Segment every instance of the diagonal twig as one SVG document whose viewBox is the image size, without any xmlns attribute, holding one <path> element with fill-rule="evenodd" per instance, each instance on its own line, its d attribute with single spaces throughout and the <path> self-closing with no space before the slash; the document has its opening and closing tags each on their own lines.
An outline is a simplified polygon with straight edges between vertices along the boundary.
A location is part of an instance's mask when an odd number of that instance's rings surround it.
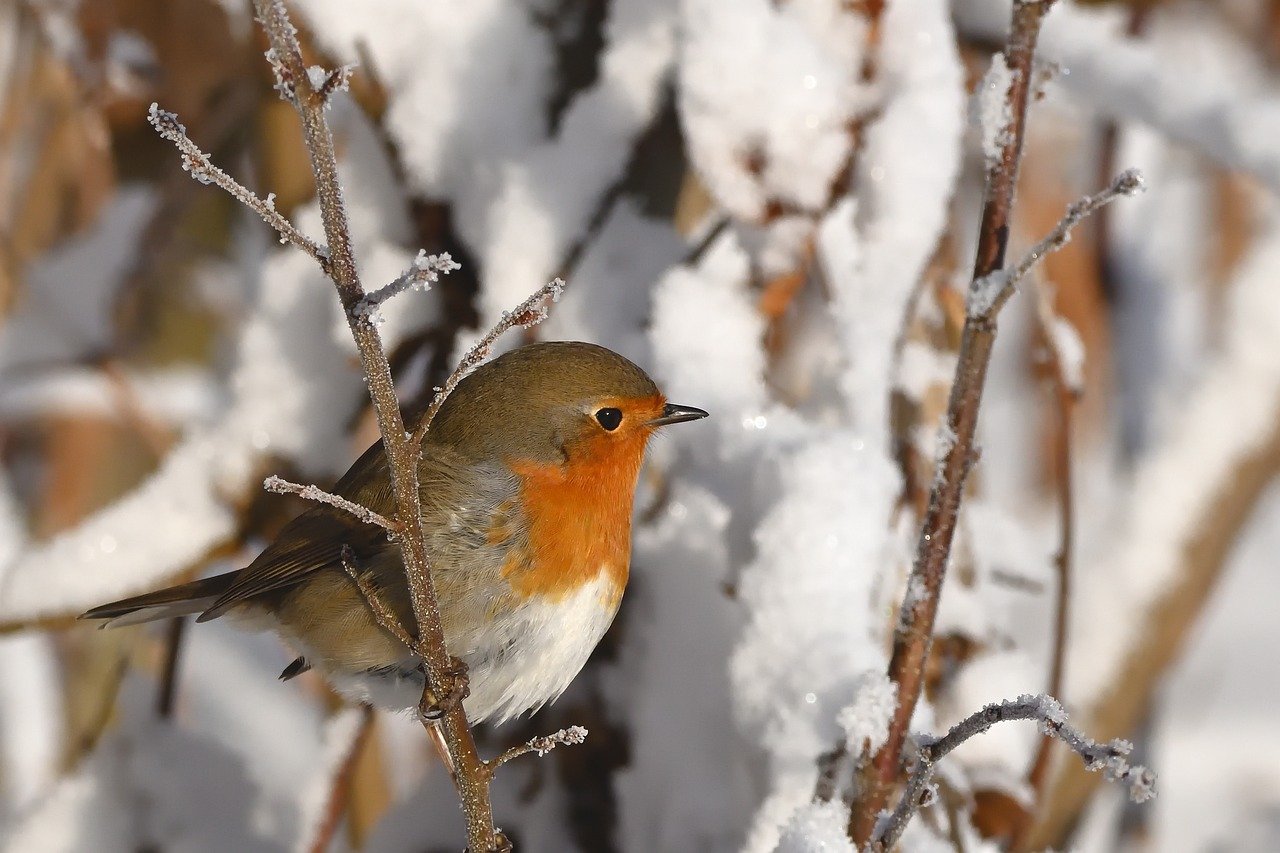
<svg viewBox="0 0 1280 853">
<path fill-rule="evenodd" d="M 489 356 L 496 341 L 507 331 L 517 326 L 528 328 L 543 322 L 551 304 L 559 301 L 565 288 L 565 282 L 557 277 L 540 288 L 512 311 L 504 312 L 497 323 L 477 342 L 471 346 L 442 386 L 435 388 L 432 402 L 414 430 L 412 441 L 415 447 L 420 447 L 435 417 L 445 400 L 461 380 Z"/>
<path fill-rule="evenodd" d="M 399 619 L 376 593 L 375 589 L 361 570 L 351 546 L 343 545 L 340 552 L 341 564 L 346 574 L 355 584 L 378 625 L 411 650 L 417 648 L 417 640 L 412 637 Z"/>
<path fill-rule="evenodd" d="M 301 249 L 320 263 L 322 269 L 328 272 L 328 250 L 302 233 L 286 218 L 275 209 L 274 194 L 269 194 L 266 199 L 260 198 L 210 161 L 209 157 L 188 137 L 184 125 L 179 122 L 176 114 L 161 109 L 153 102 L 148 110 L 148 120 L 163 139 L 171 142 L 181 151 L 183 168 L 199 183 L 215 185 L 252 210 L 281 235 L 281 242 L 288 242 Z"/>
</svg>

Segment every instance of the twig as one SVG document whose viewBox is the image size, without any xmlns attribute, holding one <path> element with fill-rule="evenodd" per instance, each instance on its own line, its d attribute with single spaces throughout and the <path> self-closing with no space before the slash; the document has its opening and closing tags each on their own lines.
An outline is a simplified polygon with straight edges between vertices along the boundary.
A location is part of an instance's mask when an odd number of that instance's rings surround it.
<svg viewBox="0 0 1280 853">
<path fill-rule="evenodd" d="M 993 317 L 1013 293 L 1017 285 L 1035 265 L 1042 261 L 1045 256 L 1060 249 L 1069 242 L 1071 230 L 1084 219 L 1121 196 L 1133 196 L 1144 189 L 1143 177 L 1137 169 L 1128 169 L 1120 174 L 1102 191 L 1078 200 L 1068 207 L 1067 212 L 1048 235 L 1028 251 L 1012 269 L 997 269 L 976 278 L 969 290 L 966 305 L 968 316 L 975 318 Z"/>
<path fill-rule="evenodd" d="M 581 726 L 571 726 L 548 735 L 533 738 L 526 742 L 508 749 L 495 758 L 486 762 L 487 769 L 492 774 L 499 767 L 512 760 L 532 752 L 542 757 L 559 745 L 577 745 L 584 742 L 588 733 L 587 729 Z"/>
<path fill-rule="evenodd" d="M 199 183 L 216 185 L 256 213 L 281 235 L 281 242 L 290 242 L 318 261 L 323 269 L 328 272 L 328 250 L 307 237 L 274 208 L 274 194 L 269 194 L 266 199 L 260 198 L 212 163 L 206 154 L 187 136 L 185 127 L 179 122 L 176 114 L 162 110 L 153 102 L 148 112 L 148 120 L 163 139 L 173 143 L 181 151 L 183 168 Z"/>
<path fill-rule="evenodd" d="M 566 284 L 557 277 L 540 288 L 512 311 L 503 313 L 498 322 L 476 343 L 469 349 L 446 380 L 443 386 L 435 388 L 432 402 L 414 430 L 411 442 L 415 448 L 420 446 L 442 404 L 462 379 L 489 356 L 495 343 L 502 334 L 517 326 L 527 328 L 539 324 L 546 318 L 549 304 L 559 301 Z"/>
<path fill-rule="evenodd" d="M 362 715 L 358 728 L 334 780 L 320 825 L 317 829 L 308 849 L 310 853 L 325 853 L 329 848 L 349 804 L 352 784 L 361 754 L 372 732 L 376 717 L 372 706 L 366 704 L 361 707 Z"/>
<path fill-rule="evenodd" d="M 910 722 L 923 687 L 925 666 L 965 481 L 975 457 L 974 440 L 978 411 L 996 331 L 995 314 L 1000 304 L 993 300 L 989 312 L 967 315 L 943 429 L 949 438 L 945 455 L 940 459 L 922 526 L 908 592 L 896 625 L 889 675 L 898 688 L 898 701 L 885 744 L 858 775 L 859 798 L 851 810 L 849 830 L 856 847 L 862 847 L 870 838 L 899 771 L 900 758 Z M 1010 71 L 1005 113 L 1007 123 L 998 135 L 1002 147 L 988 172 L 971 292 L 980 280 L 1003 267 L 1015 188 L 1022 150 L 1035 47 L 1043 18 L 1054 2 L 1019 2 L 1014 3 L 1009 39 L 1003 57 Z"/>
<path fill-rule="evenodd" d="M 376 590 L 372 586 L 362 572 L 352 549 L 345 545 L 341 549 L 341 563 L 345 572 L 356 585 L 362 597 L 373 614 L 377 624 L 410 649 L 416 648 L 417 642 L 410 634 L 398 618 L 376 594 Z"/>
<path fill-rule="evenodd" d="M 461 268 L 447 252 L 437 255 L 427 255 L 425 250 L 420 250 L 411 267 L 394 281 L 362 297 L 352 310 L 356 316 L 372 322 L 377 322 L 377 312 L 382 303 L 409 289 L 425 290 L 438 281 L 440 276 Z"/>
<path fill-rule="evenodd" d="M 1058 574 L 1057 595 L 1052 640 L 1052 656 L 1048 689 L 1050 696 L 1062 696 L 1070 609 L 1071 583 L 1075 517 L 1073 497 L 1071 426 L 1075 404 L 1080 392 L 1080 377 L 1071 375 L 1077 370 L 1069 364 L 1070 355 L 1064 352 L 1059 329 L 1064 320 L 1054 314 L 1048 284 L 1040 281 L 1037 317 L 1049 352 L 1052 390 L 1056 402 L 1057 432 L 1054 450 L 1059 518 L 1059 545 L 1053 561 Z M 1027 777 L 1035 803 L 1041 799 L 1048 778 L 1054 735 L 1046 730 L 1041 740 Z M 1031 826 L 1026 822 L 1015 835 L 1022 836 Z M 1021 846 L 1015 839 L 1013 849 Z"/>
<path fill-rule="evenodd" d="M 964 742 L 985 732 L 997 723 L 1015 720 L 1038 720 L 1045 735 L 1061 741 L 1080 757 L 1090 772 L 1102 772 L 1107 780 L 1129 784 L 1129 797 L 1138 804 L 1154 797 L 1155 774 L 1144 766 L 1130 764 L 1127 757 L 1132 750 L 1132 743 L 1118 739 L 1105 743 L 1093 741 L 1068 723 L 1066 714 L 1059 702 L 1053 697 L 1024 695 L 1015 700 L 988 705 L 951 728 L 942 738 L 921 742 L 917 753 L 915 766 L 902 796 L 894 810 L 877 828 L 870 849 L 878 851 L 889 850 L 896 844 L 913 815 L 931 799 L 929 791 L 935 763 Z"/>
<path fill-rule="evenodd" d="M 369 508 L 332 493 L 325 491 L 314 485 L 304 485 L 285 480 L 275 475 L 271 475 L 263 480 L 263 487 L 266 491 L 283 495 L 296 495 L 305 499 L 325 504 L 345 512 L 366 523 L 381 527 L 390 533 L 399 535 L 402 531 L 402 526 Z"/>
</svg>

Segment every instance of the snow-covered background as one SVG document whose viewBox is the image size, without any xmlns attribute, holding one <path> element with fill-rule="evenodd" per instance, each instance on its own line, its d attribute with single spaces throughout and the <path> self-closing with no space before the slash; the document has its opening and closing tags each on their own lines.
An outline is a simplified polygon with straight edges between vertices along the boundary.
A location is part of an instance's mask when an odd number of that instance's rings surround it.
<svg viewBox="0 0 1280 853">
<path fill-rule="evenodd" d="M 451 252 L 464 267 L 429 291 L 388 304 L 383 327 L 406 400 L 431 387 L 482 328 L 554 275 L 570 288 L 538 336 L 602 342 L 647 367 L 672 399 L 709 409 L 713 419 L 660 438 L 641 479 L 631 584 L 616 626 L 567 695 L 533 719 L 479 733 L 485 752 L 575 723 L 591 730 L 587 743 L 504 767 L 494 788 L 497 820 L 523 851 L 851 851 L 843 835 L 852 765 L 823 757 L 880 738 L 892 696 L 884 675 L 955 355 L 1002 75 L 991 65 L 1010 12 L 1002 0 L 467 0 L 299 0 L 291 7 L 315 60 L 360 65 L 332 110 L 358 253 L 369 286 L 392 280 L 419 250 Z M 194 184 L 144 120 L 151 101 L 178 113 L 197 143 L 311 234 L 321 231 L 295 117 L 272 91 L 260 34 L 237 0 L 0 3 L 0 849 L 7 851 L 279 851 L 308 848 L 360 719 L 311 678 L 275 680 L 292 655 L 276 640 L 221 624 L 96 631 L 73 617 L 106 600 L 247 563 L 300 504 L 259 490 L 264 474 L 330 483 L 375 436 L 344 319 L 315 264 L 213 189 Z M 1014 255 L 1048 231 L 1070 201 L 1134 165 L 1150 189 L 1088 222 L 1005 309 L 980 424 L 981 457 L 965 501 L 916 730 L 939 731 L 987 702 L 1046 690 L 1058 587 L 1057 404 L 1045 362 L 1051 344 L 1083 387 L 1072 414 L 1075 529 L 1064 705 L 1095 735 L 1131 737 L 1160 776 L 1158 799 L 1138 807 L 1069 773 L 1046 787 L 1044 841 L 1084 850 L 1280 850 L 1280 619 L 1280 492 L 1280 6 L 1265 0 L 1060 3 L 1045 22 L 1011 244 Z M 415 721 L 380 714 L 358 760 L 334 848 L 388 852 L 460 849 L 462 821 L 450 784 Z M 989 834 L 1026 790 L 1037 730 L 1017 723 L 968 744 L 943 763 L 941 801 L 910 828 L 907 850 L 999 849 Z"/>
</svg>

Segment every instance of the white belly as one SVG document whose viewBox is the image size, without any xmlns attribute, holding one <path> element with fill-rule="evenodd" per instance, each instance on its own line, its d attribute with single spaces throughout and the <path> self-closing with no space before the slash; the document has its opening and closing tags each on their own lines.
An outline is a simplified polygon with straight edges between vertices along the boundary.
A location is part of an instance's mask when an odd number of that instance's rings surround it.
<svg viewBox="0 0 1280 853">
<path fill-rule="evenodd" d="M 607 572 L 602 572 L 596 579 L 557 601 L 529 600 L 515 610 L 498 617 L 481 642 L 457 655 L 469 666 L 470 694 L 463 704 L 471 721 L 492 720 L 499 723 L 553 700 L 564 691 L 583 666 L 613 620 L 619 598 L 616 584 Z M 415 709 L 421 697 L 424 679 L 408 660 L 399 670 L 329 674 L 336 690 L 351 698 L 394 710 Z"/>
</svg>

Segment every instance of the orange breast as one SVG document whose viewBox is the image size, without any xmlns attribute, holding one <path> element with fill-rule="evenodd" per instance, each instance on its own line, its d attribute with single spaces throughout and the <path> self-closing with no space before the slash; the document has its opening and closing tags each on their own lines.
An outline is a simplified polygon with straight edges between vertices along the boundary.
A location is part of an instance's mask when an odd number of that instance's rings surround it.
<svg viewBox="0 0 1280 853">
<path fill-rule="evenodd" d="M 645 435 L 599 440 L 580 447 L 572 462 L 560 466 L 517 461 L 510 466 L 521 480 L 520 495 L 529 528 L 528 551 L 511 559 L 504 571 L 516 592 L 559 600 L 606 572 L 615 582 L 608 606 L 616 608 L 627 580 L 630 554 L 630 526 L 635 486 L 644 451 Z"/>
</svg>

